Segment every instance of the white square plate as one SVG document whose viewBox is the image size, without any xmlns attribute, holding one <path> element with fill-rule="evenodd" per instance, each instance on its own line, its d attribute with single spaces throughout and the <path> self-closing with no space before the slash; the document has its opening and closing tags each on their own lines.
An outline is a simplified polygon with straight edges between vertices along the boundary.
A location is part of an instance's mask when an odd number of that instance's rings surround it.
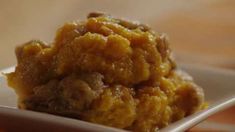
<svg viewBox="0 0 235 132">
<path fill-rule="evenodd" d="M 43 131 L 43 132 L 50 131 L 64 132 L 64 131 L 68 132 L 81 131 L 113 131 L 111 132 L 120 131 L 124 131 L 122 130 L 113 128 L 95 124 L 73 119 L 57 116 L 49 114 L 42 113 L 16 109 L 16 103 L 17 97 L 12 89 L 8 87 L 5 79 L 2 75 L 0 78 L 0 129 L 12 131 L 20 130 L 23 131 L 32 131 L 36 132 Z M 228 98 L 235 97 L 235 73 L 234 71 L 218 69 L 216 68 L 212 68 L 201 66 L 185 65 L 180 66 L 189 73 L 193 77 L 197 84 L 203 87 L 205 93 L 206 99 L 210 104 L 212 106 L 222 100 Z M 15 69 L 11 68 L 3 71 L 4 72 L 9 72 Z M 229 104 L 229 106 L 233 105 L 235 102 L 233 102 Z"/>
</svg>

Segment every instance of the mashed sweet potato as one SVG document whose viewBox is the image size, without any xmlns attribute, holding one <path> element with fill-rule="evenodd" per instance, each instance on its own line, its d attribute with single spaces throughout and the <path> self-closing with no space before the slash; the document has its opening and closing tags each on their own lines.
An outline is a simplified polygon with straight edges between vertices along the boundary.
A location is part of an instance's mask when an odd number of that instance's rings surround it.
<svg viewBox="0 0 235 132">
<path fill-rule="evenodd" d="M 43 112 L 65 116 L 119 128 L 136 131 L 154 131 L 164 127 L 171 123 L 200 110 L 204 101 L 204 97 L 202 89 L 194 83 L 190 76 L 178 70 L 172 58 L 167 39 L 165 35 L 155 32 L 145 25 L 138 23 L 114 18 L 108 15 L 96 13 L 90 13 L 86 21 L 67 23 L 57 31 L 54 42 L 49 45 L 44 42 L 37 40 L 33 40 L 16 48 L 16 54 L 18 62 L 15 71 L 7 75 L 9 85 L 14 88 L 19 97 L 18 102 L 19 108 Z"/>
</svg>

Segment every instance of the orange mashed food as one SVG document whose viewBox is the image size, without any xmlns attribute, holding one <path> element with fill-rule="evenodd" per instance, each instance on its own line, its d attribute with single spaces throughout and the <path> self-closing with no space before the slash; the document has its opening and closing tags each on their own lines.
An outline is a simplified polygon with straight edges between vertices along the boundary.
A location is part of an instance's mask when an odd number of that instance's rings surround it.
<svg viewBox="0 0 235 132">
<path fill-rule="evenodd" d="M 7 74 L 8 82 L 9 86 L 13 87 L 18 95 L 18 105 L 20 109 L 25 109 L 43 112 L 75 118 L 91 122 L 128 130 L 144 132 L 154 131 L 164 127 L 182 118 L 194 113 L 202 108 L 204 100 L 204 95 L 202 89 L 194 83 L 191 77 L 182 71 L 178 70 L 172 58 L 167 39 L 164 34 L 156 33 L 147 26 L 136 22 L 132 22 L 115 18 L 105 14 L 95 13 L 91 13 L 85 21 L 67 23 L 58 30 L 54 41 L 50 45 L 38 40 L 33 40 L 22 45 L 16 48 L 16 54 L 18 62 L 14 72 Z"/>
</svg>

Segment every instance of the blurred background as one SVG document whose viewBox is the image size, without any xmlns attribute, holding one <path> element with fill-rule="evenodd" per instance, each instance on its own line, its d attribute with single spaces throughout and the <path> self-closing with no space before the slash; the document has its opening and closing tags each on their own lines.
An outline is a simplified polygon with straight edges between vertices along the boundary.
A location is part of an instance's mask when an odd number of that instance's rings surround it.
<svg viewBox="0 0 235 132">
<path fill-rule="evenodd" d="M 6 0 L 0 0 L 0 69 L 2 69 L 16 64 L 16 61 L 14 51 L 15 46 L 33 39 L 39 39 L 48 42 L 52 42 L 56 30 L 64 23 L 68 21 L 85 19 L 86 16 L 89 12 L 98 11 L 106 12 L 115 16 L 132 20 L 137 20 L 147 24 L 158 32 L 167 33 L 170 39 L 171 47 L 175 54 L 177 61 L 181 63 L 193 63 L 203 65 L 233 69 L 235 69 L 235 0 L 196 0 L 192 1 L 186 0 L 118 0 L 66 0 Z M 213 121 L 220 121 L 224 115 L 212 116 Z M 235 124 L 235 116 L 232 120 L 227 120 L 223 123 Z M 215 126 L 210 120 L 204 127 Z M 235 108 L 234 108 L 226 111 L 235 111 Z M 224 112 L 224 114 L 228 114 L 228 112 Z"/>
<path fill-rule="evenodd" d="M 115 1 L 111 0 L 104 0 L 100 1 L 90 0 L 71 0 L 67 1 L 63 0 L 12 0 L 0 0 L 0 67 L 1 69 L 15 64 L 14 50 L 15 46 L 23 43 L 32 39 L 40 39 L 49 42 L 53 41 L 53 39 L 56 29 L 65 23 L 65 22 L 80 19 L 84 19 L 89 12 L 94 11 L 103 11 L 118 17 L 122 17 L 134 20 L 138 20 L 149 25 L 157 31 L 166 33 L 169 35 L 171 46 L 178 60 L 182 62 L 198 63 L 229 68 L 235 68 L 235 16 L 235 0 L 196 0 L 192 1 L 186 0 L 159 0 L 119 0 Z"/>
</svg>

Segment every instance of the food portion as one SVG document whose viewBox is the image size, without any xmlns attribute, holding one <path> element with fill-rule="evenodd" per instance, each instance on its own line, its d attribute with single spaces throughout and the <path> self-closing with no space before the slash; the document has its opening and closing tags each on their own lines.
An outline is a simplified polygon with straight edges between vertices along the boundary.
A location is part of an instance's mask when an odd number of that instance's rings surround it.
<svg viewBox="0 0 235 132">
<path fill-rule="evenodd" d="M 17 64 L 15 71 L 7 75 L 9 85 L 14 88 L 18 96 L 18 105 L 20 109 L 24 109 L 50 113 L 83 120 L 91 122 L 128 130 L 145 132 L 158 130 L 201 109 L 204 102 L 204 97 L 203 90 L 195 84 L 190 76 L 178 69 L 172 57 L 166 36 L 162 34 L 155 32 L 147 26 L 136 22 L 132 22 L 112 17 L 109 15 L 98 13 L 90 13 L 86 21 L 78 21 L 67 23 L 58 30 L 54 41 L 50 45 L 44 42 L 37 40 L 30 41 L 16 48 Z"/>
</svg>

